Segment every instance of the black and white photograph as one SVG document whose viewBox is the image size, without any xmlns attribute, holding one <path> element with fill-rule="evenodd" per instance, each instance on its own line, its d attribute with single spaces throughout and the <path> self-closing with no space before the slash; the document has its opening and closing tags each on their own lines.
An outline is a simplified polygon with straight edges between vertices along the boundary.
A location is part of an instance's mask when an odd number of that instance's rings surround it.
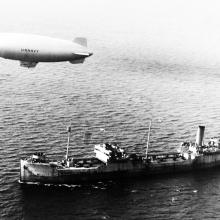
<svg viewBox="0 0 220 220">
<path fill-rule="evenodd" d="M 44 0 L 0 0 L 0 220 L 133 220 L 220 219 L 220 2 L 215 0 Z"/>
</svg>

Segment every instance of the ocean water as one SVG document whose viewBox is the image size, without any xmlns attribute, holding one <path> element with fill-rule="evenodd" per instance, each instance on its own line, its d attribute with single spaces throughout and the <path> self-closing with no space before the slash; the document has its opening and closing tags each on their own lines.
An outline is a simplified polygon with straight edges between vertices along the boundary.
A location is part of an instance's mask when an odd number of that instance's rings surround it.
<svg viewBox="0 0 220 220">
<path fill-rule="evenodd" d="M 19 161 L 21 157 L 36 151 L 43 151 L 52 157 L 60 157 L 64 155 L 67 137 L 66 130 L 67 125 L 72 125 L 71 147 L 70 154 L 77 156 L 91 156 L 94 144 L 104 141 L 116 141 L 129 152 L 144 153 L 149 122 L 152 118 L 152 127 L 150 151 L 159 151 L 166 152 L 176 150 L 183 140 L 195 140 L 197 125 L 206 125 L 206 138 L 220 135 L 218 119 L 220 107 L 219 103 L 220 93 L 218 68 L 204 68 L 184 65 L 166 64 L 140 59 L 139 55 L 131 55 L 115 57 L 110 53 L 103 57 L 98 54 L 103 52 L 94 50 L 94 56 L 87 60 L 83 65 L 73 66 L 67 63 L 55 64 L 41 64 L 35 69 L 26 69 L 19 67 L 17 62 L 2 60 L 1 64 L 0 84 L 1 143 L 0 166 L 1 177 L 0 182 L 0 211 L 2 219 L 129 219 L 175 219 L 179 218 L 190 219 L 220 217 L 219 206 L 219 197 L 220 175 L 218 171 L 170 176 L 152 179 L 102 183 L 94 185 L 57 187 L 48 186 L 44 187 L 22 188 L 19 184 Z M 105 133 L 101 131 L 104 127 Z"/>
<path fill-rule="evenodd" d="M 54 8 L 38 4 L 20 1 L 24 8 L 17 11 L 15 5 L 12 9 L 7 5 L 4 17 L 0 16 L 1 31 L 6 32 L 17 32 L 34 33 L 69 39 L 82 35 L 87 37 L 89 46 L 94 53 L 83 65 L 72 65 L 68 63 L 40 64 L 34 69 L 27 69 L 20 67 L 18 62 L 1 59 L 0 66 L 0 219 L 148 219 L 220 219 L 220 174 L 218 170 L 160 177 L 156 178 L 102 183 L 70 186 L 21 187 L 19 183 L 19 159 L 36 151 L 43 151 L 51 157 L 60 158 L 65 155 L 65 148 L 67 139 L 66 128 L 71 124 L 72 130 L 70 154 L 79 157 L 92 156 L 94 144 L 104 141 L 116 141 L 129 152 L 145 153 L 149 121 L 152 120 L 152 130 L 149 151 L 174 152 L 179 146 L 180 142 L 187 140 L 194 141 L 198 125 L 206 125 L 205 140 L 213 136 L 220 136 L 220 123 L 219 119 L 220 105 L 220 71 L 219 54 L 193 38 L 190 29 L 184 29 L 183 33 L 192 37 L 190 43 L 185 37 L 178 39 L 182 36 L 174 21 L 167 14 L 163 14 L 154 21 L 141 13 L 128 16 L 130 10 L 133 14 L 133 8 L 125 7 L 128 20 L 120 18 L 124 3 L 113 17 L 114 6 L 109 8 L 110 12 L 103 12 L 102 3 L 99 10 L 90 11 L 89 7 L 76 9 L 64 5 L 55 1 Z M 215 46 L 213 42 L 207 41 L 208 35 L 206 31 L 205 42 Z M 89 13 L 86 17 L 79 17 L 80 12 Z M 9 15 L 9 8 L 13 11 L 14 16 Z M 149 11 L 157 6 L 151 5 Z M 153 12 L 149 17 L 156 17 Z M 174 19 L 176 15 L 170 14 Z M 143 8 L 140 3 L 139 9 Z"/>
</svg>

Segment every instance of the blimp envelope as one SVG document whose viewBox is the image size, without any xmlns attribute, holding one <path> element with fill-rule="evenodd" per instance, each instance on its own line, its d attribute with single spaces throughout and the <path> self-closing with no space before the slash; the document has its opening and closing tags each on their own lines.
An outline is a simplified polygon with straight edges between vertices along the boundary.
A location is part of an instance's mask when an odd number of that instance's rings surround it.
<svg viewBox="0 0 220 220">
<path fill-rule="evenodd" d="M 76 38 L 72 41 L 65 40 L 44 36 L 28 34 L 6 33 L 2 33 L 0 36 L 0 56 L 6 59 L 19 60 L 21 66 L 30 68 L 36 66 L 38 62 L 61 62 L 68 61 L 73 64 L 82 63 L 86 60 L 84 59 L 94 54 L 87 49 L 87 42 L 86 38 Z"/>
</svg>

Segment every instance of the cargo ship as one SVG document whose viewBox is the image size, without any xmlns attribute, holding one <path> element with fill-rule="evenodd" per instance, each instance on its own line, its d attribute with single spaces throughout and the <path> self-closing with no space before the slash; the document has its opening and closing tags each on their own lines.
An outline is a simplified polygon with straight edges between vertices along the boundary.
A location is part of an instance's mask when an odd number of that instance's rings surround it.
<svg viewBox="0 0 220 220">
<path fill-rule="evenodd" d="M 207 144 L 203 143 L 205 127 L 199 125 L 195 142 L 183 142 L 175 153 L 148 153 L 150 130 L 151 126 L 149 126 L 148 139 L 145 155 L 131 154 L 127 153 L 115 143 L 105 143 L 94 145 L 94 156 L 87 158 L 77 159 L 68 155 L 71 128 L 68 129 L 68 138 L 66 154 L 63 160 L 51 160 L 43 153 L 39 152 L 20 160 L 20 183 L 54 184 L 76 184 L 86 182 L 99 181 L 128 178 L 141 177 L 159 174 L 171 174 L 179 172 L 184 172 L 202 169 L 212 168 L 220 166 L 220 139 L 216 138 L 212 138 Z"/>
</svg>

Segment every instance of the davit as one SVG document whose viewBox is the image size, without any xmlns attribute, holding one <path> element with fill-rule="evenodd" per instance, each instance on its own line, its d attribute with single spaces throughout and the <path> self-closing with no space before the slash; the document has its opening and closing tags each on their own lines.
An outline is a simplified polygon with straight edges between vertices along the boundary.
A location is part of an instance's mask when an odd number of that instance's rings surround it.
<svg viewBox="0 0 220 220">
<path fill-rule="evenodd" d="M 93 54 L 92 52 L 87 49 L 87 38 L 76 38 L 72 41 L 65 40 L 44 36 L 29 34 L 7 33 L 0 33 L 0 57 L 7 59 L 15 60 L 19 60 L 22 67 L 32 68 L 36 66 L 40 62 L 59 62 L 68 61 L 73 64 L 83 63 L 85 59 Z"/>
</svg>

